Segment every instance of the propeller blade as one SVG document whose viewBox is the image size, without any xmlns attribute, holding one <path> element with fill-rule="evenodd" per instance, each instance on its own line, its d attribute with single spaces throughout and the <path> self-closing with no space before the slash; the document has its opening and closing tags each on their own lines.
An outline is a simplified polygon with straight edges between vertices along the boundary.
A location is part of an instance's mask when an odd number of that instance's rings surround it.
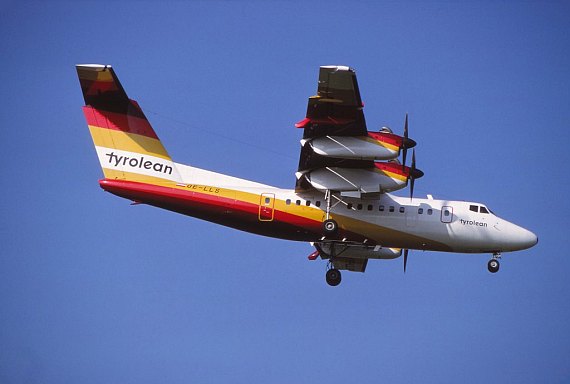
<svg viewBox="0 0 570 384">
<path fill-rule="evenodd" d="M 410 180 L 410 197 L 411 201 L 413 199 L 413 195 L 414 187 L 416 176 L 416 165 L 415 150 L 414 148 L 412 155 L 412 161 L 409 178 Z"/>
<path fill-rule="evenodd" d="M 404 138 L 402 142 L 403 152 L 403 169 L 405 169 L 406 160 L 407 154 L 408 145 L 407 144 L 409 139 L 408 138 L 408 115 L 406 112 L 404 131 Z"/>
<path fill-rule="evenodd" d="M 407 261 L 409 249 L 404 249 L 404 274 L 406 271 Z"/>
<path fill-rule="evenodd" d="M 406 113 L 405 121 L 404 134 L 404 138 L 407 139 L 408 139 L 408 113 Z"/>
</svg>

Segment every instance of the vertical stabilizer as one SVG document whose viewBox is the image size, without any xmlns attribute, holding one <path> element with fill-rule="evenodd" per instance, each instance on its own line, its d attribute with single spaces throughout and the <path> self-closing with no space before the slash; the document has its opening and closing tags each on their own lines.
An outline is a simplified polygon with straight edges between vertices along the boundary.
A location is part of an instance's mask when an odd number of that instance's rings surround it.
<svg viewBox="0 0 570 384">
<path fill-rule="evenodd" d="M 136 101 L 129 99 L 112 68 L 108 65 L 89 64 L 76 66 L 85 102 L 83 110 L 98 156 L 104 175 L 106 179 L 134 181 L 156 184 L 162 184 L 166 182 L 179 181 L 180 177 L 175 165 Z"/>
</svg>

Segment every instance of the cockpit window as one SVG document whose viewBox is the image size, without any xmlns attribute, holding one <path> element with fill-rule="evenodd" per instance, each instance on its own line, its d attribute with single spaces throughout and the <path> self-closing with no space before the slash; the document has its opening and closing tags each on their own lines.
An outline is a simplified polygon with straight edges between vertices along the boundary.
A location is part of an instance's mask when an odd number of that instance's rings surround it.
<svg viewBox="0 0 570 384">
<path fill-rule="evenodd" d="M 490 212 L 483 206 L 480 207 L 480 212 L 483 213 L 487 214 Z"/>
<path fill-rule="evenodd" d="M 469 209 L 471 210 L 469 211 L 478 212 L 478 206 L 476 205 L 470 205 Z"/>
</svg>

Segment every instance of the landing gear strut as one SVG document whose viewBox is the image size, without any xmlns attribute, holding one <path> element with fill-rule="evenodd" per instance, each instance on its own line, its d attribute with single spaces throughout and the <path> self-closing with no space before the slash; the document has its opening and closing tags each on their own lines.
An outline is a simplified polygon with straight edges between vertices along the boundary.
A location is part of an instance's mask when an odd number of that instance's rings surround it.
<svg viewBox="0 0 570 384">
<path fill-rule="evenodd" d="M 323 234 L 327 237 L 335 238 L 338 233 L 338 224 L 335 220 L 330 218 L 331 203 L 332 195 L 331 190 L 326 190 L 325 193 L 326 207 L 326 211 L 325 220 L 323 223 Z"/>
<path fill-rule="evenodd" d="M 488 263 L 488 268 L 489 272 L 494 273 L 498 272 L 500 267 L 500 265 L 499 260 L 501 256 L 500 253 L 495 253 L 494 252 L 493 257 Z"/>
</svg>

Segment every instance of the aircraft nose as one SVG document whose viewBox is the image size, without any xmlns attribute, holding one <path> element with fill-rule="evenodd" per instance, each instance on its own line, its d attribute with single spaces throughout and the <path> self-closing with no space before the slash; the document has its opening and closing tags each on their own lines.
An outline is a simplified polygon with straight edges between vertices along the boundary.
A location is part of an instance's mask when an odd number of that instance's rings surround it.
<svg viewBox="0 0 570 384">
<path fill-rule="evenodd" d="M 538 239 L 537 235 L 530 231 L 521 227 L 519 227 L 518 234 L 518 240 L 517 242 L 519 243 L 520 249 L 526 249 L 532 247 L 538 243 Z"/>
</svg>

